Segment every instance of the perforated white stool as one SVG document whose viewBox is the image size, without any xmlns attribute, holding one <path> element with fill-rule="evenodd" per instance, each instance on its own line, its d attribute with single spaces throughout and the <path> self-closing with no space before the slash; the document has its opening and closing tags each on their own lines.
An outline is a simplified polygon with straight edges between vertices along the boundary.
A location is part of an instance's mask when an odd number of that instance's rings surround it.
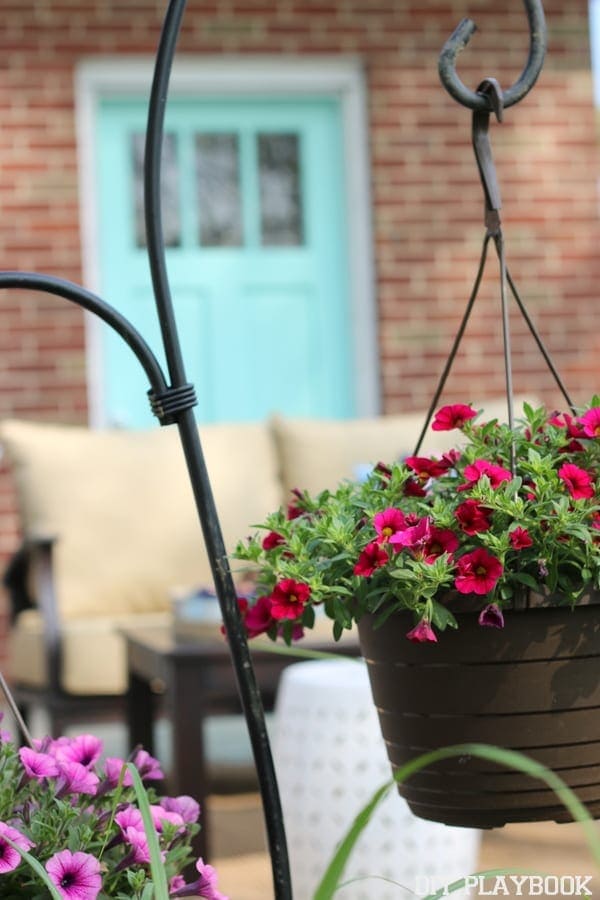
<svg viewBox="0 0 600 900">
<path fill-rule="evenodd" d="M 376 789 L 392 777 L 364 663 L 349 659 L 300 662 L 285 669 L 280 683 L 275 712 L 273 750 L 285 820 L 295 900 L 310 900 L 335 850 L 357 814 L 372 797 Z M 477 831 L 446 826 L 416 818 L 395 789 L 380 805 L 355 846 L 342 880 L 360 879 L 338 890 L 339 900 L 396 900 L 423 895 L 476 871 L 480 837 Z M 465 897 L 464 891 L 451 894 L 452 898 Z"/>
</svg>

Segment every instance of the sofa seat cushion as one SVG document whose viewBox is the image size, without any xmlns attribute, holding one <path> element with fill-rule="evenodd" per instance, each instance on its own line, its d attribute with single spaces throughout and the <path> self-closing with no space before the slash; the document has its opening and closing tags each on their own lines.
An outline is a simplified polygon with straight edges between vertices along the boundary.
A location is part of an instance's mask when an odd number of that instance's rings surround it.
<svg viewBox="0 0 600 900">
<path fill-rule="evenodd" d="M 61 630 L 62 660 L 61 687 L 65 692 L 75 695 L 122 695 L 127 689 L 127 672 L 125 640 L 120 630 L 129 629 L 142 632 L 145 627 L 170 627 L 173 619 L 168 612 L 154 613 L 114 616 L 114 618 L 96 617 L 70 619 L 64 622 Z M 48 684 L 43 641 L 43 622 L 38 610 L 26 610 L 19 615 L 9 637 L 9 663 L 12 681 L 31 688 L 43 688 Z"/>
<path fill-rule="evenodd" d="M 15 476 L 21 519 L 25 535 L 51 535 L 57 538 L 54 552 L 56 597 L 61 619 L 167 611 L 171 589 L 213 583 L 177 430 L 173 427 L 146 431 L 93 431 L 85 428 L 6 420 L 0 426 L 0 438 Z M 203 449 L 224 537 L 229 551 L 248 533 L 249 524 L 260 521 L 282 501 L 273 436 L 267 424 L 211 424 L 200 428 Z"/>
</svg>

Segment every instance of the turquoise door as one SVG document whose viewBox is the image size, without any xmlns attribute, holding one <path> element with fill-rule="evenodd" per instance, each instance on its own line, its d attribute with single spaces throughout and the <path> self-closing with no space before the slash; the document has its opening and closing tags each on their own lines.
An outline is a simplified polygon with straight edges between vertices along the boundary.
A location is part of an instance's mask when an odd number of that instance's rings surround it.
<svg viewBox="0 0 600 900">
<path fill-rule="evenodd" d="M 167 263 L 188 377 L 195 384 L 199 401 L 196 413 L 199 422 L 257 420 L 276 412 L 299 416 L 349 417 L 354 414 L 341 117 L 336 98 L 255 98 L 171 99 L 165 129 L 163 176 L 163 220 L 167 249 Z M 100 265 L 101 293 L 140 329 L 163 360 L 152 296 L 143 225 L 141 175 L 146 108 L 138 99 L 113 98 L 101 101 L 98 157 Z M 103 420 L 109 423 L 138 428 L 153 422 L 146 400 L 147 381 L 129 350 L 107 330 L 102 336 Z"/>
</svg>

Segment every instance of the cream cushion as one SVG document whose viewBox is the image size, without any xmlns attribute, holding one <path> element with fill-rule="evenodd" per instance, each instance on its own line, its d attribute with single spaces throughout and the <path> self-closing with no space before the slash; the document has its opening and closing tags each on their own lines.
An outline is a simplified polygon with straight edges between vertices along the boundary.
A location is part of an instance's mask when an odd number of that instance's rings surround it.
<svg viewBox="0 0 600 900">
<path fill-rule="evenodd" d="M 165 611 L 169 605 L 169 593 L 173 587 L 212 584 L 211 573 L 176 428 L 141 431 L 93 431 L 83 428 L 5 420 L 0 426 L 0 438 L 16 478 L 18 500 L 25 533 L 55 535 L 56 599 L 61 619 Z M 222 424 L 201 427 L 202 445 L 228 550 L 248 533 L 249 523 L 259 522 L 282 502 L 272 436 L 266 424 Z"/>
<path fill-rule="evenodd" d="M 76 695 L 122 695 L 127 689 L 126 645 L 120 630 L 124 628 L 139 634 L 146 627 L 170 627 L 172 619 L 168 612 L 159 612 L 109 617 L 101 616 L 69 619 L 62 624 L 61 633 L 62 666 L 61 675 L 61 687 L 68 693 Z M 18 625 L 11 633 L 9 645 L 9 662 L 11 677 L 22 686 L 41 688 L 49 684 L 43 640 L 43 624 L 41 614 L 36 610 L 26 610 L 19 615 Z"/>
</svg>

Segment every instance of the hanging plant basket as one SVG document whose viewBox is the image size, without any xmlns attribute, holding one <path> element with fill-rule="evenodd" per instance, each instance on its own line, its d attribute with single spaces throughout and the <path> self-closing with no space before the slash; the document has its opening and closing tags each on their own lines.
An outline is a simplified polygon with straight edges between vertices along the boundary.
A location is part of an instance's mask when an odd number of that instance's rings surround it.
<svg viewBox="0 0 600 900">
<path fill-rule="evenodd" d="M 405 636 L 413 621 L 409 613 L 394 613 L 381 628 L 374 627 L 373 615 L 363 615 L 358 625 L 361 648 L 367 662 L 371 687 L 393 770 L 424 752 L 464 742 L 480 742 L 521 751 L 554 771 L 572 788 L 594 817 L 600 817 L 600 607 L 597 594 L 575 607 L 534 607 L 506 612 L 504 629 L 481 629 L 473 612 L 456 613 L 459 629 L 446 632 L 438 645 L 408 642 Z M 550 788 L 524 774 L 474 757 L 453 757 L 419 772 L 398 788 L 416 816 L 453 825 L 490 829 L 511 822 L 544 820 L 571 821 L 571 816 Z"/>
</svg>

